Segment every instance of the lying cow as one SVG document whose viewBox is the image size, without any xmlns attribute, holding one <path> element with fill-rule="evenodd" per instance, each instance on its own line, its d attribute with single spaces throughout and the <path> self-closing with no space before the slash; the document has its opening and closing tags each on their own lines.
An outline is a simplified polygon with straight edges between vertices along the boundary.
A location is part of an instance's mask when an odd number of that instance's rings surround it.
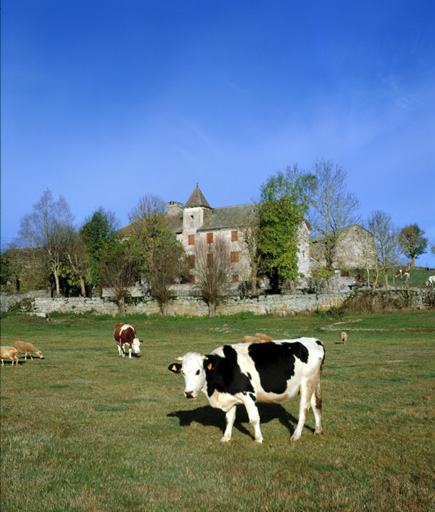
<svg viewBox="0 0 435 512">
<path fill-rule="evenodd" d="M 427 280 L 425 284 L 428 286 L 431 285 L 429 286 L 434 286 L 435 284 L 435 276 L 430 276 Z"/>
<path fill-rule="evenodd" d="M 133 350 L 136 354 L 140 354 L 140 345 L 144 342 L 138 339 L 136 335 L 136 330 L 132 325 L 125 323 L 119 323 L 116 327 L 114 333 L 114 337 L 118 345 L 119 356 L 125 357 L 126 345 L 129 349 L 129 358 L 133 357 L 131 354 Z"/>
<path fill-rule="evenodd" d="M 209 355 L 205 356 L 191 351 L 178 359 L 182 364 L 174 363 L 167 368 L 174 373 L 182 373 L 185 379 L 185 399 L 195 399 L 201 391 L 205 394 L 212 407 L 223 410 L 226 414 L 227 426 L 221 441 L 226 442 L 230 441 L 236 414 L 236 404 L 245 404 L 250 422 L 254 427 L 255 441 L 261 443 L 263 439 L 260 429 L 260 419 L 256 403 L 281 403 L 300 393 L 299 420 L 291 441 L 299 440 L 311 404 L 315 419 L 315 435 L 323 434 L 321 411 L 322 404 L 320 384 L 321 374 L 325 353 L 322 342 L 314 338 L 301 338 L 293 340 L 285 340 L 260 343 L 227 345 L 218 348 Z"/>
</svg>

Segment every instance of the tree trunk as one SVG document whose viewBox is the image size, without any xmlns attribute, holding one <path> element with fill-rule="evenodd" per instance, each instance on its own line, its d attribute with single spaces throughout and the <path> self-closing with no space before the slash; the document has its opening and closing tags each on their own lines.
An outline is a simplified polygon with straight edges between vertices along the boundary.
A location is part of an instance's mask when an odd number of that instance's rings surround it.
<svg viewBox="0 0 435 512">
<path fill-rule="evenodd" d="M 160 304 L 160 308 L 162 316 L 165 317 L 167 316 L 168 305 L 167 302 L 161 302 Z"/>
<path fill-rule="evenodd" d="M 57 271 L 58 270 L 54 270 L 55 287 L 56 289 L 55 293 L 55 297 L 60 297 L 60 286 L 59 277 Z"/>
<path fill-rule="evenodd" d="M 80 277 L 81 294 L 84 297 L 86 297 L 86 292 L 85 281 L 83 277 L 81 275 Z"/>
<path fill-rule="evenodd" d="M 252 263 L 251 264 L 251 282 L 252 280 L 251 292 L 253 296 L 257 296 L 257 265 Z"/>
<path fill-rule="evenodd" d="M 209 308 L 209 317 L 212 318 L 216 316 L 216 304 L 215 302 L 211 302 L 208 304 Z"/>
<path fill-rule="evenodd" d="M 415 255 L 412 256 L 411 264 L 411 268 L 414 268 L 415 266 Z"/>
<path fill-rule="evenodd" d="M 119 315 L 124 316 L 125 314 L 125 300 L 126 299 L 122 298 L 117 301 Z"/>
</svg>

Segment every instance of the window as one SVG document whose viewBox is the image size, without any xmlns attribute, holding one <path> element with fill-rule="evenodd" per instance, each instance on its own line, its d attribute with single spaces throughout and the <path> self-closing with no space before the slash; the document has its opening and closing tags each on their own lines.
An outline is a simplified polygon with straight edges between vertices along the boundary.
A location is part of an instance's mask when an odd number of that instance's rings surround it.
<svg viewBox="0 0 435 512">
<path fill-rule="evenodd" d="M 207 233 L 207 243 L 213 243 L 213 233 Z"/>
<path fill-rule="evenodd" d="M 190 284 L 195 284 L 195 275 L 191 275 L 190 278 L 191 276 Z"/>
<path fill-rule="evenodd" d="M 231 241 L 238 241 L 238 231 L 231 231 Z"/>
<path fill-rule="evenodd" d="M 234 282 L 238 282 L 239 280 L 239 276 L 237 275 L 232 275 L 232 281 Z"/>
<path fill-rule="evenodd" d="M 194 245 L 195 243 L 195 235 L 188 235 L 188 245 Z"/>
<path fill-rule="evenodd" d="M 188 257 L 188 261 L 190 265 L 191 268 L 194 268 L 195 266 L 195 255 L 189 255 Z"/>
<path fill-rule="evenodd" d="M 209 267 L 213 266 L 213 254 L 207 254 L 207 267 Z"/>
<path fill-rule="evenodd" d="M 239 260 L 239 253 L 238 251 L 234 251 L 232 252 L 231 253 L 231 263 L 237 263 Z"/>
</svg>

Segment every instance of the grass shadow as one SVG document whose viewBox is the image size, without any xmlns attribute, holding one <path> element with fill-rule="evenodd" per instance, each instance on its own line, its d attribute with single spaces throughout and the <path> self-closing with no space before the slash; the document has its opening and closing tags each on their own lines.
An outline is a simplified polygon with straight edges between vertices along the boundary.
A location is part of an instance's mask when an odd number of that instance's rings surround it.
<svg viewBox="0 0 435 512">
<path fill-rule="evenodd" d="M 14 362 L 13 366 L 22 365 L 26 364 L 27 361 L 23 359 L 21 360 L 16 361 L 18 362 Z M 9 360 L 5 360 L 4 363 L 4 365 L 0 365 L 3 367 L 4 366 L 12 366 L 12 361 Z"/>
<path fill-rule="evenodd" d="M 198 423 L 206 427 L 219 427 L 224 432 L 226 424 L 225 419 L 225 413 L 219 409 L 215 409 L 208 405 L 191 410 L 179 410 L 167 415 L 169 417 L 175 417 L 179 419 L 179 423 L 181 427 L 188 427 L 194 422 Z M 290 435 L 292 435 L 299 420 L 291 414 L 280 404 L 266 404 L 258 403 L 258 407 L 260 418 L 260 425 L 265 424 L 277 419 L 282 425 L 286 427 Z M 238 406 L 234 427 L 242 433 L 254 439 L 253 431 L 247 429 L 244 424 L 249 424 L 249 418 L 244 406 Z M 314 429 L 306 424 L 304 427 L 314 433 Z"/>
</svg>

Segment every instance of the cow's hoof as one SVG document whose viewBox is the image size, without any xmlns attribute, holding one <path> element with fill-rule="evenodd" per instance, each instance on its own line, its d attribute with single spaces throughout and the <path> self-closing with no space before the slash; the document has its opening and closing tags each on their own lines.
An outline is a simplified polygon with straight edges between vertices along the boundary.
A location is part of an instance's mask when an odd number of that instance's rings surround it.
<svg viewBox="0 0 435 512">
<path fill-rule="evenodd" d="M 255 442 L 261 444 L 263 442 L 263 438 L 258 438 L 260 439 L 255 439 Z"/>
<path fill-rule="evenodd" d="M 221 438 L 220 442 L 225 443 L 229 442 L 231 439 L 229 436 L 228 438 L 224 436 L 224 437 Z"/>
<path fill-rule="evenodd" d="M 299 440 L 301 436 L 299 435 L 293 435 L 291 438 L 291 442 L 295 442 Z"/>
<path fill-rule="evenodd" d="M 314 433 L 314 435 L 319 436 L 324 435 L 324 433 L 323 429 L 321 430 L 316 430 Z"/>
</svg>

